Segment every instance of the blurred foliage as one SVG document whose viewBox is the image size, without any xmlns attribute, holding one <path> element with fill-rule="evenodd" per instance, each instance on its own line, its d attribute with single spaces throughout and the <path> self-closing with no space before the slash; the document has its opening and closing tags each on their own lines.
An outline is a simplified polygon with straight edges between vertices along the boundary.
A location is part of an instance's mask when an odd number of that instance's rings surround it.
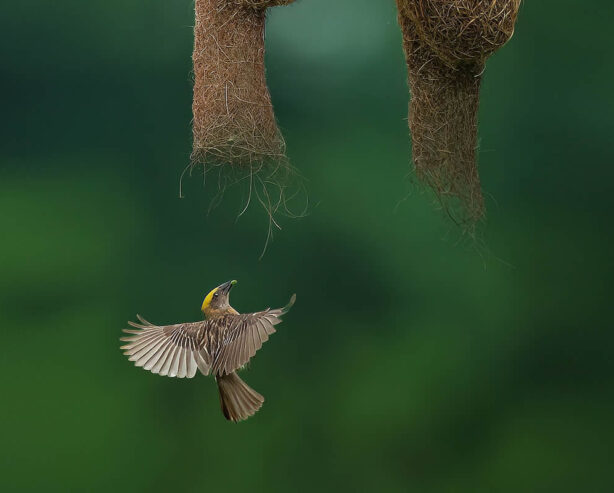
<svg viewBox="0 0 614 493">
<path fill-rule="evenodd" d="M 483 247 L 465 242 L 409 177 L 406 73 L 393 0 L 304 0 L 270 12 L 267 37 L 269 86 L 292 160 L 308 180 L 311 208 L 307 218 L 284 221 L 262 260 L 258 260 L 266 235 L 266 218 L 257 206 L 237 221 L 245 191 L 233 189 L 210 215 L 205 214 L 216 183 L 203 187 L 198 175 L 184 181 L 184 199 L 178 199 L 179 178 L 190 153 L 192 8 L 190 1 L 40 1 L 2 3 L 0 177 L 1 436 L 0 485 L 3 491 L 611 491 L 613 384 L 612 286 L 613 124 L 611 2 L 544 1 L 524 3 L 514 39 L 487 64 L 480 111 L 481 173 L 489 210 Z M 253 419 L 237 426 L 223 421 L 213 380 L 175 381 L 133 368 L 118 350 L 119 330 L 138 312 L 157 323 L 196 320 L 204 293 L 232 277 L 240 280 L 231 301 L 242 312 L 282 304 L 296 290 L 299 300 L 277 334 L 251 364 L 245 380 L 268 399 Z"/>
</svg>

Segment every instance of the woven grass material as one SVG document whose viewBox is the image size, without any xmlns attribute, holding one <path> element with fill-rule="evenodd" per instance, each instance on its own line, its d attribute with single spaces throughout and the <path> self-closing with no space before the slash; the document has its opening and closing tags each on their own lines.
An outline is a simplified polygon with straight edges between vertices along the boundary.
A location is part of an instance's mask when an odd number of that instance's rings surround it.
<svg viewBox="0 0 614 493">
<path fill-rule="evenodd" d="M 477 136 L 477 117 L 481 78 L 487 58 L 511 38 L 521 0 L 397 0 L 398 11 L 408 69 L 411 98 L 409 106 L 409 125 L 412 137 L 413 159 L 418 178 L 432 188 L 444 207 L 455 221 L 470 229 L 484 216 L 484 206 L 476 160 Z"/>
<path fill-rule="evenodd" d="M 259 168 L 270 162 L 285 164 L 285 142 L 277 126 L 265 77 L 264 57 L 265 7 L 290 3 L 289 1 L 211 0 L 195 0 L 196 23 L 193 58 L 194 80 L 193 107 L 193 149 L 191 157 L 192 164 L 227 165 L 250 168 L 255 167 Z"/>
</svg>

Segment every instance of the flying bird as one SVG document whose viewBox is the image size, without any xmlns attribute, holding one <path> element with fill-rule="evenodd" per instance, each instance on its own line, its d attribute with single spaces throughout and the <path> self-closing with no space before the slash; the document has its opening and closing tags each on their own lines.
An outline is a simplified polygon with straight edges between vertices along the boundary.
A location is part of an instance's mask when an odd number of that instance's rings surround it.
<svg viewBox="0 0 614 493">
<path fill-rule="evenodd" d="M 160 375 L 181 378 L 193 378 L 199 370 L 203 375 L 214 375 L 218 386 L 221 408 L 225 418 L 234 422 L 245 420 L 259 410 L 265 398 L 247 385 L 237 374 L 276 330 L 274 326 L 281 322 L 281 316 L 289 311 L 297 297 L 293 294 L 286 307 L 245 314 L 238 313 L 229 303 L 229 294 L 232 287 L 237 281 L 231 280 L 213 289 L 205 297 L 201 307 L 205 320 L 196 322 L 162 326 L 152 324 L 139 315 L 137 317 L 141 323 L 127 322 L 137 330 L 123 329 L 129 336 L 119 339 L 128 343 L 120 348 L 136 366 Z"/>
</svg>

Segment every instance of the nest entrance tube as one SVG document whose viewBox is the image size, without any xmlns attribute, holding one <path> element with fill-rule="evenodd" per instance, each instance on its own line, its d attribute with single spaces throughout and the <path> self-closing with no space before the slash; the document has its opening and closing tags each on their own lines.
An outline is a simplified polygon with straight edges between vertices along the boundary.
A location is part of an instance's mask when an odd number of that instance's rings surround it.
<svg viewBox="0 0 614 493">
<path fill-rule="evenodd" d="M 432 188 L 444 207 L 456 222 L 471 231 L 484 214 L 483 200 L 476 161 L 477 137 L 477 119 L 480 83 L 487 58 L 511 38 L 521 0 L 397 0 L 411 96 L 409 107 L 409 125 L 412 137 L 413 159 L 418 178 Z"/>
<path fill-rule="evenodd" d="M 225 0 L 195 0 L 196 23 L 193 58 L 194 80 L 193 107 L 193 148 L 191 156 L 192 164 L 245 166 L 260 165 L 266 162 L 280 162 L 285 160 L 285 142 L 277 126 L 265 78 L 264 57 L 265 9 L 271 2 L 257 2 Z"/>
<path fill-rule="evenodd" d="M 409 81 L 412 93 L 412 103 L 409 109 L 409 124 L 412 132 L 413 160 L 418 178 L 432 188 L 445 206 L 452 200 L 458 199 L 462 203 L 461 217 L 454 218 L 461 223 L 473 223 L 480 219 L 483 213 L 483 200 L 476 161 L 477 139 L 477 118 L 481 78 L 479 65 L 451 74 L 448 67 L 432 55 L 428 47 L 417 45 L 408 63 L 410 70 Z"/>
<path fill-rule="evenodd" d="M 248 194 L 239 217 L 245 212 L 254 198 L 263 206 L 269 217 L 269 226 L 265 249 L 274 226 L 281 229 L 274 217 L 279 210 L 290 216 L 298 216 L 289 210 L 288 202 L 303 190 L 300 177 L 285 156 L 285 142 L 277 125 L 265 76 L 265 17 L 267 8 L 291 3 L 295 0 L 195 0 L 195 17 L 193 63 L 194 86 L 193 91 L 193 146 L 188 171 L 202 165 L 205 176 L 214 168 L 218 171 L 218 192 L 212 201 L 210 208 L 220 203 L 227 186 L 239 182 L 248 183 Z M 289 196 L 288 191 L 296 185 L 298 190 Z"/>
</svg>

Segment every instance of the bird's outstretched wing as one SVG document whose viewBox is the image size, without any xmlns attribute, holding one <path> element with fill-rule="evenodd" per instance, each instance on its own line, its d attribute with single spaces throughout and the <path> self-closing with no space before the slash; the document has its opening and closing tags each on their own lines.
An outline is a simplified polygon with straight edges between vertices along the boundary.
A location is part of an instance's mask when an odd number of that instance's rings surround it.
<svg viewBox="0 0 614 493">
<path fill-rule="evenodd" d="M 208 321 L 217 327 L 211 327 L 211 352 L 212 356 L 211 373 L 218 375 L 229 374 L 246 364 L 268 338 L 275 331 L 274 326 L 282 322 L 281 318 L 294 304 L 296 297 L 294 294 L 285 308 L 269 309 L 259 312 L 246 314 L 226 315 Z M 213 334 L 219 334 L 216 339 L 214 344 Z"/>
<path fill-rule="evenodd" d="M 124 329 L 124 332 L 132 335 L 119 339 L 128 343 L 121 347 L 130 360 L 135 362 L 136 365 L 159 375 L 182 378 L 186 377 L 190 378 L 194 377 L 198 369 L 205 375 L 209 374 L 212 358 L 209 352 L 208 335 L 209 328 L 206 321 L 163 326 L 157 326 L 136 315 L 141 323 L 127 322 L 133 327 L 138 330 Z"/>
</svg>

